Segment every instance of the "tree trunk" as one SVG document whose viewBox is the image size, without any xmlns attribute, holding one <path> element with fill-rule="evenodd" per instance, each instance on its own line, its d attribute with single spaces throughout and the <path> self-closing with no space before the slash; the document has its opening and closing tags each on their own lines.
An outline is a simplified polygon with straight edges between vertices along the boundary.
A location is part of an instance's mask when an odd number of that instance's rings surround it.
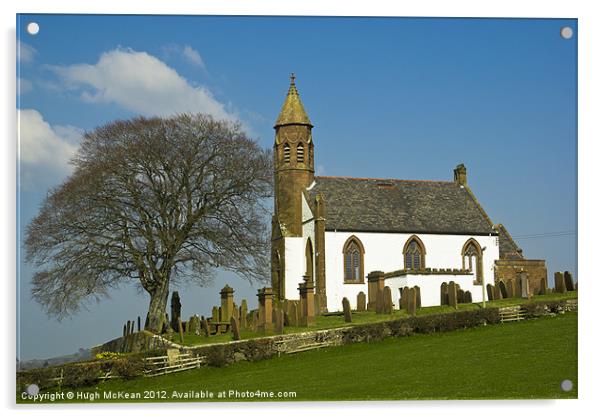
<svg viewBox="0 0 602 418">
<path fill-rule="evenodd" d="M 158 286 L 152 293 L 149 291 L 150 299 L 148 315 L 148 323 L 145 329 L 154 333 L 159 334 L 161 333 L 163 325 L 165 321 L 166 308 L 169 292 L 169 280 L 165 280 L 164 284 Z"/>
</svg>

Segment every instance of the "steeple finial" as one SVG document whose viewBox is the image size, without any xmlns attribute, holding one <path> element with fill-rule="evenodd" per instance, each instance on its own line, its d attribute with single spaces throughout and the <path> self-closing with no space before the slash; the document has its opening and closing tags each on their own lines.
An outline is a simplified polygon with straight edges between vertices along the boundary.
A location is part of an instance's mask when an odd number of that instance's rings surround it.
<svg viewBox="0 0 602 418">
<path fill-rule="evenodd" d="M 312 126 L 308 116 L 307 115 L 298 93 L 295 83 L 296 78 L 295 73 L 290 73 L 290 84 L 286 99 L 283 105 L 279 116 L 276 122 L 275 127 L 284 125 L 299 124 Z"/>
</svg>

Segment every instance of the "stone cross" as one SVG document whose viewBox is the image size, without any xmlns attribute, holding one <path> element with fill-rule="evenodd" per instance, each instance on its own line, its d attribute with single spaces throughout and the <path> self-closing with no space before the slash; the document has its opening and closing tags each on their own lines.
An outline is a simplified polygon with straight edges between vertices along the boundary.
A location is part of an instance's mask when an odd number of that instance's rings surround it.
<svg viewBox="0 0 602 418">
<path fill-rule="evenodd" d="M 342 301 L 344 317 L 345 322 L 347 323 L 351 323 L 352 321 L 352 315 L 349 301 L 345 296 Z"/>
<path fill-rule="evenodd" d="M 365 311 L 366 309 L 366 296 L 364 292 L 362 291 L 360 291 L 357 296 L 357 303 L 356 310 L 360 312 Z"/>
<path fill-rule="evenodd" d="M 238 320 L 233 316 L 231 316 L 230 321 L 232 331 L 233 335 L 233 339 L 237 341 L 241 339 L 240 333 L 239 324 Z"/>
<path fill-rule="evenodd" d="M 377 311 L 377 302 L 382 295 L 384 288 L 384 272 L 380 271 L 373 271 L 368 274 L 368 301 L 367 310 Z"/>
</svg>

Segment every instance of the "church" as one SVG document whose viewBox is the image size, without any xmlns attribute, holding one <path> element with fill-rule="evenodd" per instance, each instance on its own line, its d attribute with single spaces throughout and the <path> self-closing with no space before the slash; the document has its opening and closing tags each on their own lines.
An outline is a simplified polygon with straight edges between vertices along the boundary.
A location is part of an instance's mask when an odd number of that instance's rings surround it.
<svg viewBox="0 0 602 418">
<path fill-rule="evenodd" d="M 308 283 L 314 287 L 316 306 L 319 312 L 342 311 L 342 299 L 346 297 L 354 310 L 358 292 L 368 293 L 368 274 L 373 271 L 385 272 L 385 285 L 390 287 L 396 309 L 399 288 L 419 286 L 422 307 L 441 305 L 440 285 L 453 281 L 464 291 L 469 291 L 475 303 L 490 298 L 484 288 L 501 281 L 515 290 L 521 280 L 528 280 L 530 292 L 534 294 L 545 292 L 547 285 L 547 269 L 544 260 L 527 260 L 504 226 L 493 223 L 469 187 L 466 167 L 461 163 L 450 174 L 450 180 L 437 181 L 316 176 L 314 170 L 314 151 L 313 126 L 305 110 L 295 84 L 295 78 L 292 74 L 289 89 L 275 126 L 274 161 L 275 191 L 272 227 L 271 282 L 277 300 L 299 299 L 299 285 Z"/>
</svg>

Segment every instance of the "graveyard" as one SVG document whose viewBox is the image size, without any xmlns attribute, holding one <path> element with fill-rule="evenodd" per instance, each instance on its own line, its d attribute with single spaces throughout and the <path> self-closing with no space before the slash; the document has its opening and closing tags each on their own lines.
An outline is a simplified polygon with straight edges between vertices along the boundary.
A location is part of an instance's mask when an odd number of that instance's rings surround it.
<svg viewBox="0 0 602 418">
<path fill-rule="evenodd" d="M 274 358 L 259 362 L 239 362 L 223 368 L 207 367 L 151 378 L 139 378 L 132 380 L 109 380 L 77 390 L 85 392 L 125 391 L 137 393 L 147 390 L 166 389 L 168 399 L 131 400 L 132 402 L 227 401 L 389 400 L 394 399 L 529 399 L 577 398 L 577 387 L 567 393 L 560 390 L 560 382 L 567 378 L 577 383 L 577 313 L 569 312 L 562 315 L 526 321 L 433 334 L 419 334 L 406 338 L 390 338 L 375 342 L 339 346 Z M 243 394 L 247 391 L 295 391 L 295 397 L 270 399 L 253 397 L 219 399 L 218 394 L 228 388 Z M 214 399 L 200 399 L 196 397 L 201 391 L 215 393 Z M 186 398 L 174 398 L 175 393 L 192 395 Z M 315 376 L 319 369 L 320 377 Z"/>
<path fill-rule="evenodd" d="M 96 358 L 90 361 L 18 372 L 18 392 L 31 383 L 39 385 L 43 392 L 66 388 L 87 388 L 152 387 L 165 383 L 167 389 L 196 382 L 190 376 L 195 376 L 205 384 L 241 368 L 252 375 L 273 362 L 275 375 L 280 364 L 297 364 L 299 371 L 307 361 L 309 370 L 315 370 L 313 363 L 328 358 L 338 367 L 339 355 L 343 365 L 345 357 L 358 351 L 401 350 L 391 354 L 391 360 L 407 364 L 396 371 L 403 374 L 410 358 L 428 368 L 440 363 L 431 357 L 438 353 L 444 357 L 457 350 L 456 345 L 451 349 L 441 342 L 458 338 L 469 350 L 454 360 L 453 368 L 466 367 L 459 373 L 483 377 L 485 366 L 510 372 L 524 362 L 528 368 L 519 372 L 534 377 L 538 362 L 563 365 L 559 372 L 576 377 L 577 287 L 569 272 L 557 272 L 555 276 L 555 287 L 546 291 L 530 292 L 527 284 L 522 291 L 508 290 L 501 281 L 487 289 L 489 298 L 485 306 L 474 302 L 453 282 L 441 285 L 441 306 L 421 307 L 419 287 L 399 289 L 398 309 L 394 309 L 390 287 L 384 285 L 384 280 L 374 281 L 367 294 L 358 293 L 357 310 L 351 310 L 349 301 L 344 297 L 341 312 L 318 312 L 309 281 L 300 284 L 300 300 L 275 301 L 270 288 L 261 288 L 257 294 L 258 308 L 249 310 L 247 300 L 235 301 L 235 290 L 227 285 L 219 292 L 219 304 L 211 308 L 211 316 L 193 315 L 186 321 L 181 320 L 182 299 L 177 291 L 171 295 L 171 316 L 166 315 L 163 333 L 158 335 L 143 329 L 140 317 L 124 323 L 122 336 L 91 349 Z M 382 362 L 376 353 L 373 359 L 365 358 L 359 371 L 341 369 L 341 375 L 333 374 L 333 380 L 348 374 L 360 373 L 361 380 L 373 380 L 368 374 Z M 518 395 L 505 389 L 481 394 L 490 398 L 559 397 L 563 394 L 536 391 Z M 479 398 L 474 391 L 463 396 L 442 392 L 407 394 L 398 399 L 431 398 Z M 413 344 L 427 344 L 430 352 L 414 358 L 403 351 Z M 495 357 L 522 359 L 508 363 L 493 363 Z M 429 385 L 438 380 L 438 374 L 433 369 L 427 379 Z M 522 354 L 515 351 L 521 338 L 525 340 Z M 347 399 L 339 392 L 328 399 Z M 378 399 L 397 399 L 383 393 Z M 553 361 L 554 356 L 564 356 L 559 363 Z M 498 342 L 491 346 L 480 338 Z M 448 376 L 448 368 L 444 367 L 438 370 Z M 365 399 L 357 396 L 348 399 Z"/>
</svg>

